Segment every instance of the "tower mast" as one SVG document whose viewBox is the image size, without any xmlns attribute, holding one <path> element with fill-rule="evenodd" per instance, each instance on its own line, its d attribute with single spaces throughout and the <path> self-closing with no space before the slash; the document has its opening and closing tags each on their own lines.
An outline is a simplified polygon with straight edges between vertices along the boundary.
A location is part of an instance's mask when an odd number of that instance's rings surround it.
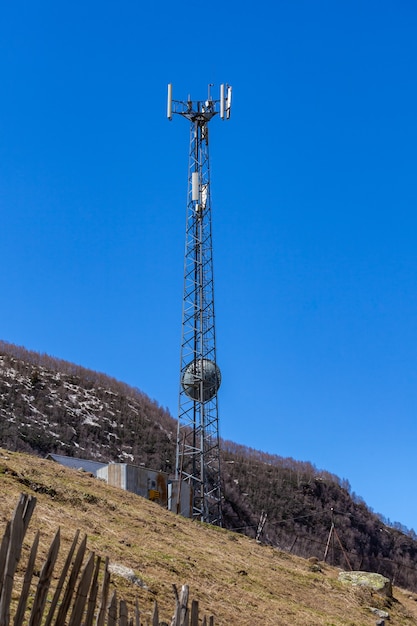
<svg viewBox="0 0 417 626">
<path fill-rule="evenodd" d="M 231 96 L 231 86 L 220 85 L 220 99 L 212 100 L 209 84 L 207 100 L 197 101 L 181 101 L 172 99 L 172 84 L 168 88 L 168 100 L 167 115 L 170 121 L 175 113 L 190 121 L 190 136 L 184 277 L 178 425 L 177 433 L 176 478 L 189 483 L 192 501 L 192 518 L 222 526 L 220 456 L 217 393 L 221 382 L 221 375 L 216 358 L 216 350 L 212 245 L 209 145 L 208 124 L 218 112 L 223 120 L 230 118 Z"/>
</svg>

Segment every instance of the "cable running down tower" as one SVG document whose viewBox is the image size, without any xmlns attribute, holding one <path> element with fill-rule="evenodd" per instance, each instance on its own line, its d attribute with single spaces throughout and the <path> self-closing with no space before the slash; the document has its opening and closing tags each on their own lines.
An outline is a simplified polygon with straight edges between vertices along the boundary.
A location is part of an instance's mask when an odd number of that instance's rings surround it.
<svg viewBox="0 0 417 626">
<path fill-rule="evenodd" d="M 207 100 L 193 101 L 189 96 L 187 101 L 172 100 L 172 84 L 168 84 L 168 96 L 167 115 L 170 121 L 175 113 L 190 121 L 190 139 L 184 270 L 184 285 L 180 374 L 179 405 L 176 462 L 176 476 L 179 481 L 187 481 L 190 485 L 192 504 L 192 518 L 222 526 L 221 501 L 221 478 L 217 394 L 221 381 L 221 375 L 216 358 L 213 267 L 208 123 L 218 113 L 221 119 L 230 119 L 232 87 L 225 85 L 220 85 L 220 99 L 214 100 L 211 96 L 209 84 Z"/>
</svg>

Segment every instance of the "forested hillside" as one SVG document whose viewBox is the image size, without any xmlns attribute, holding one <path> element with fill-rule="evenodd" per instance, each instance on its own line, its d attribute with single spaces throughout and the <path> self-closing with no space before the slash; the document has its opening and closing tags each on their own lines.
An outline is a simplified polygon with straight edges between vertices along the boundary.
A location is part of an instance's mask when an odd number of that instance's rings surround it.
<svg viewBox="0 0 417 626">
<path fill-rule="evenodd" d="M 365 503 L 351 493 L 348 483 L 327 472 L 318 470 L 310 463 L 288 459 L 254 450 L 229 441 L 222 441 L 222 471 L 224 498 L 223 510 L 225 527 L 255 537 L 262 511 L 266 514 L 266 521 L 260 537 L 261 541 L 304 557 L 314 556 L 345 568 L 372 570 L 388 575 L 398 585 L 417 590 L 417 573 L 415 569 L 417 554 L 416 534 L 396 524 L 394 528 L 369 510 Z M 58 359 L 32 352 L 5 342 L 0 342 L 0 446 L 15 451 L 23 451 L 40 456 L 53 452 L 97 460 L 127 462 L 169 471 L 174 468 L 176 423 L 170 414 L 143 393 L 107 376 Z"/>
</svg>

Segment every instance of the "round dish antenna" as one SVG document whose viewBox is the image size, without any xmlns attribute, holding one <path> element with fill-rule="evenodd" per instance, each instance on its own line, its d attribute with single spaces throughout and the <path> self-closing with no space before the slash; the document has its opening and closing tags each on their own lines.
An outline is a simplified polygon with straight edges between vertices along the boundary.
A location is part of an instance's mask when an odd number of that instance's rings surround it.
<svg viewBox="0 0 417 626">
<path fill-rule="evenodd" d="M 183 373 L 181 382 L 184 390 L 188 397 L 199 402 L 206 402 L 210 400 L 216 395 L 221 383 L 221 373 L 219 367 L 211 360 L 205 358 L 200 360 L 191 362 L 185 369 Z"/>
</svg>

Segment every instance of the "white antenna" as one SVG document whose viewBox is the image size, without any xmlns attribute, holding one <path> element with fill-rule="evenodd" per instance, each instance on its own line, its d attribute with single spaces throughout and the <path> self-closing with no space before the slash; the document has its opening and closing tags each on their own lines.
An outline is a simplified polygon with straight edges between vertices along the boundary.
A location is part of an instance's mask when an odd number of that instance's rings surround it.
<svg viewBox="0 0 417 626">
<path fill-rule="evenodd" d="M 167 108 L 167 116 L 169 120 L 172 120 L 172 84 L 168 84 L 168 89 Z"/>
<path fill-rule="evenodd" d="M 232 91 L 232 87 L 228 85 L 227 88 L 227 94 L 226 111 L 226 115 L 227 119 L 229 119 L 231 114 L 231 109 Z"/>
<path fill-rule="evenodd" d="M 192 175 L 192 200 L 194 201 L 198 201 L 199 199 L 199 173 L 197 172 L 193 172 Z"/>
<path fill-rule="evenodd" d="M 182 101 L 173 99 L 173 86 L 170 82 L 168 85 L 167 106 L 167 119 L 173 120 L 173 115 L 178 114 L 188 119 L 194 123 L 197 121 L 207 124 L 217 113 L 222 120 L 230 118 L 231 111 L 232 87 L 226 83 L 220 84 L 220 98 L 216 100 L 212 99 L 211 90 L 212 84 L 208 84 L 208 93 L 207 100 L 201 101 L 192 101 L 189 94 L 187 101 Z"/>
<path fill-rule="evenodd" d="M 223 121 L 224 119 L 225 105 L 225 101 L 224 90 L 225 92 L 224 86 L 225 88 L 224 84 L 221 84 L 220 87 L 220 117 Z"/>
</svg>

